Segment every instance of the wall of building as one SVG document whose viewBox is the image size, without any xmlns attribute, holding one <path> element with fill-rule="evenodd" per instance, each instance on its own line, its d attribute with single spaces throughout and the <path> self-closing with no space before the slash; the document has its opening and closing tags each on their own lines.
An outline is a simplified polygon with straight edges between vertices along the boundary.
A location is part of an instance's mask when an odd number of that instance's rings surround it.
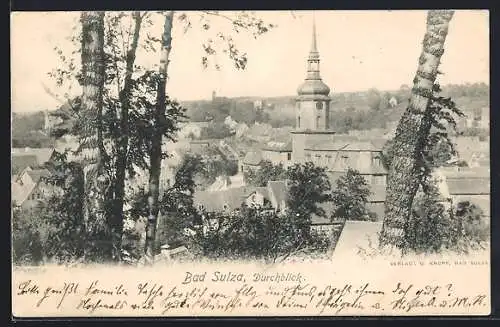
<svg viewBox="0 0 500 327">
<path fill-rule="evenodd" d="M 292 153 L 288 152 L 281 152 L 275 151 L 263 150 L 262 152 L 262 156 L 263 160 L 267 160 L 272 162 L 273 164 L 277 164 L 281 163 L 285 165 L 289 163 L 290 160 L 291 162 L 291 157 L 289 161 L 288 159 L 288 155 Z"/>
</svg>

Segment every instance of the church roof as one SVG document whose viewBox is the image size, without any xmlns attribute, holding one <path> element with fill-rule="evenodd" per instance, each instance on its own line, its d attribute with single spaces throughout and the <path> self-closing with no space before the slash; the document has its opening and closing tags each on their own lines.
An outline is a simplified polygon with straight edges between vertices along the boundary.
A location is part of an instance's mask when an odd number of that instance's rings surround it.
<svg viewBox="0 0 500 327">
<path fill-rule="evenodd" d="M 358 151 L 377 152 L 382 150 L 380 143 L 369 140 L 359 140 L 354 139 L 350 140 L 341 140 L 333 142 L 329 141 L 324 141 L 313 143 L 307 145 L 306 149 L 313 150 L 338 151 Z"/>
<path fill-rule="evenodd" d="M 330 88 L 320 79 L 307 79 L 298 87 L 297 92 L 300 95 L 329 95 L 330 92 Z"/>
</svg>

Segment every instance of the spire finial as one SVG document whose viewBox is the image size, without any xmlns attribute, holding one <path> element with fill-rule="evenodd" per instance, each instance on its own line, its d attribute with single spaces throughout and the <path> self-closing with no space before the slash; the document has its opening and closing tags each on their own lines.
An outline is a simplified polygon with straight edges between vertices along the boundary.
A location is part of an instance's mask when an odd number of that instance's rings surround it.
<svg viewBox="0 0 500 327">
<path fill-rule="evenodd" d="M 315 15 L 313 11 L 313 17 L 312 34 L 312 39 L 311 52 L 317 53 L 318 52 L 317 49 L 316 32 Z"/>
</svg>

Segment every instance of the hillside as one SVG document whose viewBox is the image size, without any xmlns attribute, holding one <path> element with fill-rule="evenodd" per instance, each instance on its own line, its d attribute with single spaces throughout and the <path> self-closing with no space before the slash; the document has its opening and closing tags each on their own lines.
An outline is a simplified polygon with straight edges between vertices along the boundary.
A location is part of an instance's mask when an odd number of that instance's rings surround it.
<svg viewBox="0 0 500 327">
<path fill-rule="evenodd" d="M 406 108 L 411 89 L 403 85 L 399 90 L 387 91 L 379 91 L 374 89 L 358 92 L 333 93 L 332 97 L 330 126 L 341 133 L 351 130 L 378 128 L 385 128 L 388 123 L 398 121 Z M 295 126 L 295 96 L 265 97 L 255 97 L 247 96 L 233 98 L 217 97 L 212 100 L 186 101 L 180 103 L 186 107 L 191 121 L 205 121 L 210 120 L 222 123 L 227 116 L 231 116 L 235 121 L 252 125 L 256 122 L 267 123 L 274 127 Z M 53 139 L 43 134 L 44 120 L 44 111 L 29 113 L 12 113 L 12 141 L 14 147 L 44 147 L 53 145 Z M 457 104 L 460 109 L 470 117 L 476 109 L 488 108 L 490 104 L 488 84 L 480 83 L 475 84 L 455 85 L 448 85 L 443 87 L 442 96 L 451 97 Z M 392 107 L 388 102 L 393 97 L 398 103 Z"/>
</svg>

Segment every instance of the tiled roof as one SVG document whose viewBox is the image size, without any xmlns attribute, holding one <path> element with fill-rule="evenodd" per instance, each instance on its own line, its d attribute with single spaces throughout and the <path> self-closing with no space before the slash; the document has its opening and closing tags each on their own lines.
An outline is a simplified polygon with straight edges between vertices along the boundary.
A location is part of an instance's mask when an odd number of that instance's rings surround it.
<svg viewBox="0 0 500 327">
<path fill-rule="evenodd" d="M 50 176 L 50 174 L 49 170 L 45 169 L 38 169 L 34 170 L 31 170 L 26 172 L 32 179 L 36 184 L 42 177 L 46 177 Z"/>
<path fill-rule="evenodd" d="M 263 150 L 281 152 L 291 152 L 292 150 L 292 142 L 290 141 L 286 142 L 269 142 L 265 147 L 264 145 Z"/>
<path fill-rule="evenodd" d="M 11 173 L 13 174 L 17 174 L 21 172 L 27 167 L 34 167 L 38 166 L 38 161 L 36 156 L 31 154 L 13 154 L 11 160 Z"/>
<path fill-rule="evenodd" d="M 268 184 L 269 189 L 272 194 L 278 203 L 280 203 L 284 201 L 286 201 L 288 195 L 286 182 L 284 181 L 269 181 Z"/>
<path fill-rule="evenodd" d="M 203 191 L 195 192 L 194 197 L 194 202 L 196 206 L 202 205 L 208 211 L 222 211 L 226 204 L 230 209 L 235 209 L 240 207 L 244 201 L 248 196 L 259 188 L 251 187 L 243 186 L 245 187 L 234 188 L 218 191 Z M 267 193 L 267 189 L 266 191 L 265 196 Z"/>
<path fill-rule="evenodd" d="M 462 168 L 462 167 L 449 167 L 444 168 L 440 168 L 439 171 L 448 179 L 452 179 L 475 178 L 490 178 L 490 171 L 489 167 L 475 167 L 471 168 L 467 167 Z"/>
<path fill-rule="evenodd" d="M 446 181 L 448 189 L 450 195 L 458 195 L 462 194 L 473 195 L 483 195 L 490 194 L 490 180 L 485 178 L 465 178 L 461 179 L 447 179 Z"/>
<path fill-rule="evenodd" d="M 262 153 L 259 151 L 251 151 L 247 153 L 244 158 L 243 161 L 244 164 L 255 165 L 259 165 L 262 161 Z"/>
<path fill-rule="evenodd" d="M 55 150 L 54 148 L 13 148 L 12 151 L 12 157 L 16 156 L 27 155 L 34 155 L 36 158 L 39 165 L 41 165 L 49 161 L 51 158 Z"/>
<path fill-rule="evenodd" d="M 374 152 L 381 151 L 385 142 L 380 140 L 361 140 L 356 137 L 348 136 L 350 137 L 343 137 L 339 138 L 335 137 L 333 142 L 329 141 L 324 141 L 308 144 L 306 145 L 306 149 L 316 150 L 335 151 L 365 151 Z"/>
</svg>

